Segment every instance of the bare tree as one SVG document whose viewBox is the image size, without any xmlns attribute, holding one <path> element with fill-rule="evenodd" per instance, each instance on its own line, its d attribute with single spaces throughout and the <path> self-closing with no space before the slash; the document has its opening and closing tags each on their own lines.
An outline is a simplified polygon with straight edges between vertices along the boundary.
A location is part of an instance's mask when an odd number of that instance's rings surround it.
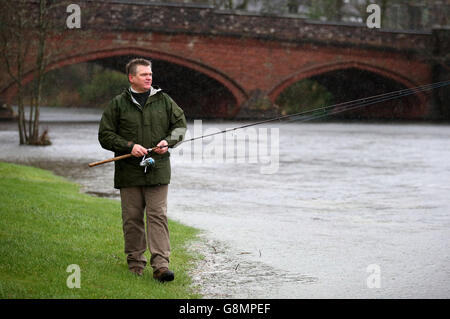
<svg viewBox="0 0 450 319">
<path fill-rule="evenodd" d="M 0 56 L 4 61 L 8 74 L 17 88 L 18 118 L 19 140 L 20 144 L 41 145 L 50 143 L 46 138 L 46 134 L 39 136 L 39 108 L 41 97 L 42 84 L 46 65 L 46 41 L 49 23 L 48 12 L 49 6 L 46 0 L 39 0 L 37 9 L 35 3 L 24 0 L 20 0 L 13 2 L 4 0 L 0 0 L 2 6 L 2 10 L 0 14 L 0 22 L 2 26 L 0 30 L 1 38 Z M 36 66 L 36 78 L 35 85 L 32 90 L 32 95 L 28 122 L 25 118 L 24 101 L 24 79 L 30 65 L 32 60 Z"/>
<path fill-rule="evenodd" d="M 14 3 L 6 0 L 0 0 L 2 9 L 0 12 L 0 46 L 1 54 L 7 73 L 17 87 L 18 118 L 19 134 L 20 144 L 26 144 L 28 140 L 27 130 L 25 124 L 23 81 L 25 73 L 25 61 L 30 48 L 31 43 L 28 39 L 26 32 L 32 28 L 31 21 L 28 16 L 24 1 L 20 0 Z"/>
<path fill-rule="evenodd" d="M 72 40 L 76 39 L 80 40 L 84 37 L 68 32 L 66 26 L 61 18 L 66 15 L 66 8 L 70 1 L 28 0 L 20 0 L 14 1 L 0 0 L 1 7 L 0 16 L 0 62 L 4 62 L 8 76 L 17 88 L 18 119 L 19 139 L 20 144 L 37 145 L 50 145 L 46 130 L 41 135 L 39 131 L 40 109 L 43 83 L 46 71 L 51 60 L 65 50 L 75 49 L 79 42 Z M 24 79 L 32 71 L 34 75 L 30 92 L 24 92 Z M 25 93 L 31 93 L 29 114 L 29 118 L 25 119 L 24 100 Z M 54 41 L 49 41 L 50 37 L 60 39 L 56 46 Z M 82 34 L 88 36 L 87 31 Z"/>
</svg>

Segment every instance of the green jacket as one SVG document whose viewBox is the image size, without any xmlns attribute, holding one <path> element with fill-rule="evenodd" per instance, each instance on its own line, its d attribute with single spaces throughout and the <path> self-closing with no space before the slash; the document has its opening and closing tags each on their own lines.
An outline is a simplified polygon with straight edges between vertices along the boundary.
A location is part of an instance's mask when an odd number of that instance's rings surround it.
<svg viewBox="0 0 450 319">
<path fill-rule="evenodd" d="M 143 108 L 133 99 L 129 89 L 125 89 L 123 93 L 113 99 L 103 113 L 99 127 L 98 138 L 102 147 L 115 153 L 115 156 L 131 153 L 134 144 L 139 144 L 148 149 L 155 146 L 162 140 L 166 140 L 171 148 L 183 139 L 186 129 L 186 121 L 183 110 L 165 93 L 160 90 L 152 90 L 153 95 L 150 95 Z M 142 158 L 133 157 L 121 160 L 115 162 L 114 187 L 118 188 L 134 186 L 148 186 L 169 184 L 171 175 L 170 158 L 170 152 L 160 155 L 152 151 L 149 155 L 155 159 L 155 166 L 147 169 L 147 173 L 144 173 L 144 168 L 139 165 Z"/>
</svg>

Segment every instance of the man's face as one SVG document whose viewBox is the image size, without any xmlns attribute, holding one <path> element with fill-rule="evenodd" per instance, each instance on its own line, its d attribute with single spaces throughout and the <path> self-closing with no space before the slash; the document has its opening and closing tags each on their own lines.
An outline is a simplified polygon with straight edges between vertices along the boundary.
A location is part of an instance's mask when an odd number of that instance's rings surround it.
<svg viewBox="0 0 450 319">
<path fill-rule="evenodd" d="M 135 75 L 129 74 L 129 81 L 131 84 L 132 88 L 136 91 L 140 93 L 148 91 L 151 87 L 152 81 L 152 71 L 150 66 L 138 65 L 136 69 L 136 73 Z"/>
</svg>

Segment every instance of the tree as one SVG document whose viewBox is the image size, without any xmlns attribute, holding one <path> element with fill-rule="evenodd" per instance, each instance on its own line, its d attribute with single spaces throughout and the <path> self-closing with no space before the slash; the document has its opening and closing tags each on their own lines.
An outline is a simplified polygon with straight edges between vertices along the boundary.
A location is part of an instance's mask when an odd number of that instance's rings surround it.
<svg viewBox="0 0 450 319">
<path fill-rule="evenodd" d="M 317 19 L 329 21 L 342 21 L 342 8 L 345 3 L 341 0 L 317 0 L 319 1 L 314 1 L 310 3 L 309 10 L 310 8 L 309 14 L 310 19 Z"/>
<path fill-rule="evenodd" d="M 0 11 L 0 21 L 1 57 L 4 61 L 5 68 L 8 74 L 17 86 L 18 108 L 18 120 L 20 144 L 25 144 L 28 140 L 27 131 L 25 125 L 25 120 L 23 94 L 24 65 L 31 42 L 26 40 L 26 30 L 32 29 L 31 20 L 27 17 L 25 5 L 24 1 L 16 1 L 14 8 L 12 2 L 5 0 L 1 0 L 1 7 L 4 9 Z"/>
<path fill-rule="evenodd" d="M 71 1 L 25 0 L 10 1 L 0 0 L 1 7 L 0 16 L 0 62 L 4 62 L 8 75 L 17 89 L 19 144 L 46 145 L 50 144 L 46 131 L 40 134 L 39 129 L 40 109 L 43 81 L 50 61 L 64 50 L 76 49 L 79 43 L 73 39 L 81 40 L 83 36 L 76 36 L 73 31 L 68 33 L 65 21 L 59 19 L 65 16 L 67 7 Z M 25 78 L 32 70 L 34 74 L 31 91 L 29 118 L 25 119 L 24 103 L 24 82 Z M 53 41 L 53 45 L 49 48 L 50 36 L 58 41 Z M 89 33 L 83 32 L 84 37 Z"/>
<path fill-rule="evenodd" d="M 39 0 L 38 6 L 38 10 L 32 10 L 33 5 L 30 1 L 20 0 L 14 2 L 1 0 L 2 10 L 0 16 L 0 22 L 2 26 L 0 30 L 1 38 L 0 54 L 5 63 L 8 74 L 17 87 L 19 144 L 42 145 L 49 144 L 46 132 L 39 136 L 39 108 L 41 97 L 42 83 L 47 60 L 45 55 L 46 47 L 46 41 L 49 24 L 49 18 L 48 14 L 49 6 L 46 0 Z M 31 96 L 32 96 L 30 105 L 29 120 L 26 122 L 24 107 L 24 85 L 23 83 L 26 72 L 27 61 L 34 60 L 36 67 L 36 79 Z"/>
</svg>

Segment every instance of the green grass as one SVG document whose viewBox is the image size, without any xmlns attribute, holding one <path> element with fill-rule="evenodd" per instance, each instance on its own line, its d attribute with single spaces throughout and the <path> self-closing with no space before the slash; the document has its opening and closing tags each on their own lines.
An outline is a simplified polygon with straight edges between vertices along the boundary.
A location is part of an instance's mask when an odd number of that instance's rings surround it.
<svg viewBox="0 0 450 319">
<path fill-rule="evenodd" d="M 141 278 L 129 273 L 123 248 L 123 240 L 120 201 L 94 197 L 79 192 L 79 186 L 47 171 L 35 168 L 0 162 L 0 298 L 162 298 L 166 299 L 181 298 L 201 298 L 190 286 L 191 282 L 187 272 L 197 258 L 186 251 L 186 245 L 196 238 L 197 230 L 169 220 L 171 238 L 171 268 L 175 273 L 175 281 L 167 283 L 160 283 L 153 279 L 151 268 L 148 264 Z M 71 273 L 65 271 L 70 264 L 77 264 L 81 271 L 81 288 L 68 288 L 66 282 Z M 146 257 L 149 262 L 150 258 L 148 251 Z"/>
</svg>

